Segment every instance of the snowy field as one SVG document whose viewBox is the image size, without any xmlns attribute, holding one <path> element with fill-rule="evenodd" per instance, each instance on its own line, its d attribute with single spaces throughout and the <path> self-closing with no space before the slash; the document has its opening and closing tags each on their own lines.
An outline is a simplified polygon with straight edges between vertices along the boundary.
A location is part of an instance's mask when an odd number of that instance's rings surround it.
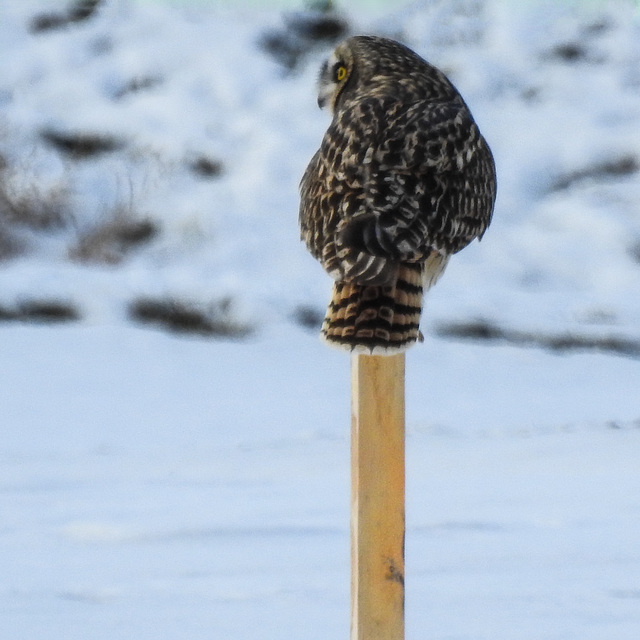
<svg viewBox="0 0 640 640">
<path fill-rule="evenodd" d="M 330 281 L 297 240 L 297 184 L 327 125 L 328 115 L 317 110 L 314 86 L 318 65 L 333 43 L 312 41 L 304 28 L 314 16 L 183 1 L 106 0 L 96 6 L 40 0 L 0 2 L 0 638 L 19 640 L 347 639 L 349 626 L 349 358 L 320 344 L 316 327 L 329 295 Z M 428 299 L 423 326 L 427 341 L 407 355 L 407 640 L 635 640 L 640 634 L 640 12 L 633 1 L 515 3 L 504 0 L 433 0 L 342 12 L 329 25 L 349 33 L 373 32 L 401 39 L 448 72 L 468 102 L 496 157 L 500 190 L 493 224 L 483 239 L 455 257 Z"/>
</svg>

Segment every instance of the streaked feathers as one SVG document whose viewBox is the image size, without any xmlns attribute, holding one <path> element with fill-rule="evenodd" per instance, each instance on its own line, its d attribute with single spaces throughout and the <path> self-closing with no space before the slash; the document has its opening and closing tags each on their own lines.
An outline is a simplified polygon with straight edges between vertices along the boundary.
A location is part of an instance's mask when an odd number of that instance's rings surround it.
<svg viewBox="0 0 640 640">
<path fill-rule="evenodd" d="M 418 340 L 423 293 L 434 283 L 445 267 L 448 257 L 483 235 L 491 219 L 496 191 L 495 170 L 492 155 L 460 94 L 443 74 L 400 43 L 382 38 L 363 36 L 347 39 L 332 53 L 332 64 L 322 68 L 320 94 L 333 110 L 333 119 L 301 182 L 300 228 L 303 241 L 335 281 L 334 294 L 322 329 L 325 340 L 350 350 L 379 353 L 400 352 Z M 331 73 L 337 64 L 347 68 L 346 77 L 340 80 Z"/>
</svg>

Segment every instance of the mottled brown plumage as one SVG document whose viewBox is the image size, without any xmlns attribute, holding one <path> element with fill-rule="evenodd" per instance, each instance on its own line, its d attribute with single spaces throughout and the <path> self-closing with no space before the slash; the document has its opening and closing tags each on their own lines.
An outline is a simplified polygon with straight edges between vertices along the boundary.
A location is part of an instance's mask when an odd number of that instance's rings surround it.
<svg viewBox="0 0 640 640">
<path fill-rule="evenodd" d="M 319 105 L 329 104 L 334 116 L 319 149 L 309 164 L 301 182 L 300 226 L 302 240 L 336 282 L 321 333 L 329 343 L 359 352 L 389 354 L 405 350 L 420 338 L 419 325 L 423 294 L 440 276 L 450 256 L 483 235 L 491 219 L 496 191 L 495 169 L 492 155 L 460 94 L 443 73 L 394 40 L 359 35 L 340 44 L 321 70 Z"/>
</svg>

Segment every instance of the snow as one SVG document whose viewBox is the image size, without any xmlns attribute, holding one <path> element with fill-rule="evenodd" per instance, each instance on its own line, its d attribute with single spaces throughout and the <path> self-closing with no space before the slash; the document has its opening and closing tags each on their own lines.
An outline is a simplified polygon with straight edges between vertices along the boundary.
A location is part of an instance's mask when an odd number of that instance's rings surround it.
<svg viewBox="0 0 640 640">
<path fill-rule="evenodd" d="M 256 45 L 264 31 L 283 29 L 279 11 L 238 9 L 198 3 L 109 1 L 88 21 L 34 35 L 28 28 L 32 17 L 59 4 L 30 0 L 0 5 L 0 183 L 13 199 L 62 204 L 64 223 L 44 229 L 0 222 L 0 250 L 6 231 L 21 249 L 0 263 L 0 312 L 33 301 L 60 300 L 76 308 L 82 320 L 61 325 L 0 321 L 0 635 L 12 638 L 136 638 L 347 638 L 349 623 L 349 362 L 292 319 L 301 307 L 321 314 L 331 283 L 298 242 L 296 185 L 328 122 L 315 105 L 314 82 L 325 47 L 312 51 L 296 73 L 288 74 Z M 407 639 L 632 640 L 640 627 L 640 470 L 639 359 L 603 351 L 556 352 L 504 342 L 451 341 L 437 333 L 446 323 L 478 321 L 529 334 L 640 339 L 640 182 L 632 161 L 640 164 L 640 16 L 634 2 L 577 3 L 432 2 L 344 13 L 354 30 L 397 35 L 449 73 L 463 93 L 497 157 L 499 195 L 494 222 L 484 238 L 456 256 L 428 298 L 424 321 L 426 341 L 407 355 Z M 181 300 L 207 310 L 220 305 L 250 335 L 224 339 L 167 333 L 132 321 L 129 306 L 144 297 Z M 82 237 L 119 215 L 154 221 L 159 234 L 111 263 L 73 259 Z M 80 160 L 70 158 L 43 142 L 42 131 L 101 134 L 119 140 L 119 150 Z M 205 179 L 187 168 L 201 155 L 222 162 L 221 176 Z M 562 58 L 563 45 L 583 46 L 576 61 Z M 632 170 L 606 170 L 629 158 Z M 150 82 L 132 92 L 132 80 Z"/>
<path fill-rule="evenodd" d="M 11 637 L 114 637 L 345 637 L 348 626 L 348 375 L 346 359 L 295 328 L 241 344 L 184 339 L 134 328 L 73 326 L 55 331 L 36 327 L 5 328 L 2 361 L 3 444 L 2 449 L 2 626 Z M 598 355 L 563 357 L 505 347 L 464 346 L 440 341 L 408 357 L 407 638 L 490 638 L 502 633 L 517 638 L 633 638 L 640 618 L 638 607 L 640 490 L 637 460 L 640 432 L 637 416 L 637 362 Z M 445 391 L 448 379 L 466 394 L 462 404 Z"/>
</svg>

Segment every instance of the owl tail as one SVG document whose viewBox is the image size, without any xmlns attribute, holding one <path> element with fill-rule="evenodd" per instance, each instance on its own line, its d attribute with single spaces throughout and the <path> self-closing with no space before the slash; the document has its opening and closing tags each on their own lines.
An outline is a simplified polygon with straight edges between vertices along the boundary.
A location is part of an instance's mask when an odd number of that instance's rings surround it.
<svg viewBox="0 0 640 640">
<path fill-rule="evenodd" d="M 378 355 L 390 355 L 404 351 L 422 338 L 419 328 L 424 292 L 434 284 L 445 268 L 448 258 L 434 251 L 425 262 L 400 264 L 396 284 L 389 286 L 372 286 L 343 282 L 335 282 L 332 297 L 322 327 L 322 337 L 330 345 L 358 353 Z"/>
</svg>

